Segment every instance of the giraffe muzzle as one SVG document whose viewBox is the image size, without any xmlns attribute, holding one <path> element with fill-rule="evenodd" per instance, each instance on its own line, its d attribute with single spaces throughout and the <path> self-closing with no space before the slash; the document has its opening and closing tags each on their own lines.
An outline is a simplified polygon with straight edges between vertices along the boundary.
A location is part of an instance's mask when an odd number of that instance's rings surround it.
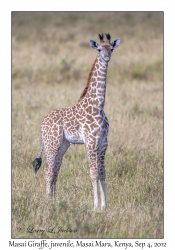
<svg viewBox="0 0 175 250">
<path fill-rule="evenodd" d="M 110 57 L 105 57 L 104 60 L 108 62 L 110 61 Z"/>
</svg>

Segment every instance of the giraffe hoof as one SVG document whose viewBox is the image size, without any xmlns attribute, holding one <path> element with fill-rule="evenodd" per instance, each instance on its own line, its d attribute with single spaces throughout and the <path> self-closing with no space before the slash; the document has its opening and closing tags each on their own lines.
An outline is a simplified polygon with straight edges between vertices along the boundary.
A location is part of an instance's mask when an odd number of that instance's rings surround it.
<svg viewBox="0 0 175 250">
<path fill-rule="evenodd" d="M 42 159 L 40 158 L 36 158 L 33 162 L 33 166 L 35 174 L 36 174 L 40 167 L 42 162 Z"/>
</svg>

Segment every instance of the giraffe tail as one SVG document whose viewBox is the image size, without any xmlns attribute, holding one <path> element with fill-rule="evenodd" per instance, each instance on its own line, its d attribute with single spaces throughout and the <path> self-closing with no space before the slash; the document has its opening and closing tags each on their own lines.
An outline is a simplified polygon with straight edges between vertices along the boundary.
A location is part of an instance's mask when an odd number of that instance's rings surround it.
<svg viewBox="0 0 175 250">
<path fill-rule="evenodd" d="M 36 174 L 40 167 L 42 162 L 42 159 L 40 158 L 36 158 L 33 162 L 33 166 L 35 174 Z"/>
<path fill-rule="evenodd" d="M 41 145 L 40 152 L 36 159 L 33 161 L 33 165 L 34 173 L 36 174 L 40 167 L 42 163 L 42 158 L 41 157 L 43 149 L 44 147 L 43 142 L 42 140 Z"/>
</svg>

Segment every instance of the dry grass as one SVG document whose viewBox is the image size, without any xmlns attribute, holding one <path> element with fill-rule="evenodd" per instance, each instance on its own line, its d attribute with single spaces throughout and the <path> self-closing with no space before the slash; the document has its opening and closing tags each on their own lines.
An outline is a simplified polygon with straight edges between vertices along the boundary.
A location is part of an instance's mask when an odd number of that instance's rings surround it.
<svg viewBox="0 0 175 250">
<path fill-rule="evenodd" d="M 12 159 L 12 237 L 17 238 L 50 238 L 54 237 L 61 238 L 163 238 L 163 233 L 163 12 L 96 12 L 42 12 L 28 13 L 12 12 Z M 99 32 L 110 32 L 112 39 L 121 37 L 121 44 L 114 53 L 109 64 L 105 112 L 110 122 L 109 145 L 106 156 L 107 182 L 107 194 L 108 210 L 94 213 L 91 180 L 90 182 L 85 146 L 76 145 L 69 148 L 64 158 L 58 180 L 56 202 L 47 200 L 45 194 L 44 168 L 45 162 L 44 157 L 42 167 L 35 177 L 33 172 L 32 163 L 39 149 L 40 137 L 40 123 L 50 110 L 68 106 L 76 103 L 86 83 L 88 73 L 97 53 L 89 45 L 90 38 L 96 40 Z M 57 234 L 47 232 L 48 227 L 76 230 L 71 233 L 64 232 Z M 31 234 L 26 231 L 30 225 L 37 229 L 45 229 L 43 235 L 37 233 Z"/>
</svg>

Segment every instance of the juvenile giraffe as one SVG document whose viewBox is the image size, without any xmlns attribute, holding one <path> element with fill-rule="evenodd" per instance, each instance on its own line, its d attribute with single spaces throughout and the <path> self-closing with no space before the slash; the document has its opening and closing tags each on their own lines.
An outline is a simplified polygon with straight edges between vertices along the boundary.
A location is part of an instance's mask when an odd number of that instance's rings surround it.
<svg viewBox="0 0 175 250">
<path fill-rule="evenodd" d="M 107 138 L 109 123 L 103 109 L 104 109 L 106 89 L 107 67 L 113 50 L 120 45 L 120 39 L 117 39 L 112 42 L 109 32 L 106 36 L 106 41 L 104 41 L 103 36 L 99 34 L 100 44 L 93 40 L 90 40 L 90 46 L 98 51 L 98 54 L 91 68 L 86 86 L 79 99 L 77 104 L 73 106 L 53 111 L 46 116 L 41 125 L 41 145 L 40 152 L 35 160 L 34 159 L 33 165 L 35 173 L 37 172 L 41 165 L 41 157 L 43 149 L 45 149 L 46 157 L 45 177 L 47 193 L 54 197 L 55 194 L 57 177 L 62 161 L 63 156 L 70 145 L 71 144 L 86 144 L 88 160 L 90 168 L 90 176 L 92 181 L 94 196 L 94 209 L 98 208 L 99 204 L 98 193 L 98 182 L 100 187 L 101 205 L 101 209 L 106 208 L 106 201 L 105 176 L 106 178 L 104 161 L 105 157 L 105 153 L 108 145 Z"/>
</svg>

